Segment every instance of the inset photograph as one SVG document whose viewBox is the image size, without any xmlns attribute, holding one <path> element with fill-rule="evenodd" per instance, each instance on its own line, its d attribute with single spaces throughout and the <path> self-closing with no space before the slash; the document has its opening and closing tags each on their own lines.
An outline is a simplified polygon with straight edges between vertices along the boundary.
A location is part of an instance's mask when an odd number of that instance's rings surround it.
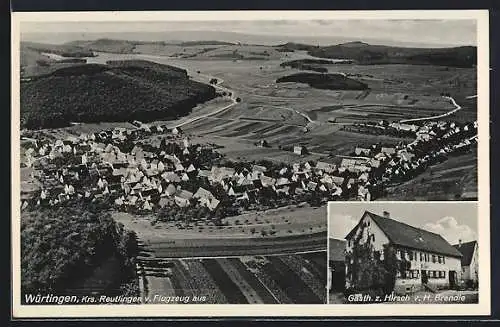
<svg viewBox="0 0 500 327">
<path fill-rule="evenodd" d="M 478 222 L 478 208 L 475 202 L 331 202 L 328 208 L 329 238 L 328 242 L 329 252 L 328 280 L 329 304 L 386 303 L 408 303 L 412 304 L 439 303 L 443 304 L 478 303 L 479 269 L 477 228 Z"/>
</svg>

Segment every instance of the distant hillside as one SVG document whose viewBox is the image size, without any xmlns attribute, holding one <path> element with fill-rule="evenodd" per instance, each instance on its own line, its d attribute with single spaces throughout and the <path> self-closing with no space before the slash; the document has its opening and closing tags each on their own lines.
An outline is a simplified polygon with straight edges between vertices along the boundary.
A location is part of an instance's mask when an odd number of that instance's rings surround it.
<svg viewBox="0 0 500 327">
<path fill-rule="evenodd" d="M 299 83 L 304 83 L 309 85 L 314 88 L 320 89 L 339 90 L 363 90 L 368 89 L 368 85 L 340 74 L 328 74 L 306 73 L 298 73 L 292 75 L 281 77 L 276 80 L 276 83 L 292 82 Z"/>
<path fill-rule="evenodd" d="M 105 39 L 97 39 L 99 40 L 87 41 L 76 41 L 68 43 L 74 45 L 87 49 L 90 51 L 102 52 L 123 53 L 123 54 L 128 53 L 132 53 L 137 43 L 132 41 L 121 40 Z"/>
<path fill-rule="evenodd" d="M 20 68 L 21 78 L 31 77 L 48 74 L 58 69 L 72 66 L 78 64 L 86 63 L 86 59 L 79 57 L 70 57 L 63 59 L 56 60 L 46 55 L 42 54 L 47 51 L 41 51 L 42 47 L 32 47 L 29 45 L 21 44 L 20 53 Z M 52 51 L 47 53 L 53 53 Z"/>
<path fill-rule="evenodd" d="M 211 40 L 208 40 L 204 41 L 188 41 L 180 43 L 179 46 L 194 46 L 213 45 L 234 45 L 235 43 L 220 41 Z"/>
<path fill-rule="evenodd" d="M 468 46 L 449 48 L 421 48 L 397 47 L 378 45 L 372 45 L 362 42 L 356 42 L 349 42 L 331 46 L 316 46 L 301 44 L 289 43 L 278 46 L 279 50 L 283 51 L 306 50 L 309 55 L 320 58 L 343 59 L 350 59 L 359 64 L 408 64 L 446 66 L 467 68 L 476 66 L 477 56 L 477 47 Z"/>
<path fill-rule="evenodd" d="M 351 59 L 360 64 L 407 64 L 430 65 L 461 67 L 473 67 L 476 63 L 476 47 L 465 47 L 433 49 L 413 48 L 392 47 L 376 45 L 369 45 L 364 43 L 346 44 L 316 48 L 312 48 L 307 52 L 313 56 L 323 58 L 328 58 Z"/>
<path fill-rule="evenodd" d="M 144 61 L 114 61 L 106 65 L 91 64 L 81 65 L 60 69 L 50 74 L 34 78 L 29 81 L 21 83 L 21 126 L 32 129 L 67 126 L 71 122 L 129 121 L 137 119 L 143 121 L 151 121 L 161 119 L 174 119 L 188 114 L 195 105 L 216 97 L 215 89 L 211 86 L 193 81 L 188 78 L 186 71 L 178 68 Z"/>
<path fill-rule="evenodd" d="M 23 49 L 28 50 L 39 53 L 50 53 L 59 55 L 63 57 L 91 57 L 95 56 L 91 50 L 84 48 L 74 44 L 64 44 L 60 45 L 46 44 L 30 42 L 21 42 L 21 50 Z"/>
<path fill-rule="evenodd" d="M 280 51 L 284 52 L 303 51 L 308 51 L 315 47 L 314 46 L 307 44 L 297 43 L 290 42 L 276 46 L 277 50 Z"/>
</svg>

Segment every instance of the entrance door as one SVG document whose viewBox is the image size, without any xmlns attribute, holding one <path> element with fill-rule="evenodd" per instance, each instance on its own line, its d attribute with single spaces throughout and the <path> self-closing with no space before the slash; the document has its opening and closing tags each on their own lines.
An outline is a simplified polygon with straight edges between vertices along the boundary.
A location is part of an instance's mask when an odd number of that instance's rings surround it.
<svg viewBox="0 0 500 327">
<path fill-rule="evenodd" d="M 337 292 L 343 292 L 345 289 L 345 278 L 346 280 L 345 273 L 345 269 L 343 265 L 338 264 L 334 269 L 332 272 L 332 280 L 331 284 L 332 288 L 332 291 Z"/>
<path fill-rule="evenodd" d="M 455 288 L 457 283 L 456 276 L 456 271 L 449 271 L 449 283 L 450 289 L 454 289 Z"/>
<path fill-rule="evenodd" d="M 422 284 L 427 284 L 428 280 L 428 278 L 426 270 L 422 270 L 421 275 Z"/>
</svg>

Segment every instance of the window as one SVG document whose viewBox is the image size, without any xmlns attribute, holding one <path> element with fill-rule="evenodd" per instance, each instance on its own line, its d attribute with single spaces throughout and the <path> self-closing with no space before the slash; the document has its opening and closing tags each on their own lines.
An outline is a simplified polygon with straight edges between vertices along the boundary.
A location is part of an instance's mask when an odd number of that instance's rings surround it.
<svg viewBox="0 0 500 327">
<path fill-rule="evenodd" d="M 445 264 L 445 257 L 443 255 L 442 260 L 443 262 L 441 263 Z"/>
<path fill-rule="evenodd" d="M 420 252 L 420 261 L 423 261 L 423 254 L 424 253 Z"/>
<path fill-rule="evenodd" d="M 432 255 L 432 263 L 436 263 L 436 256 L 434 255 Z"/>
<path fill-rule="evenodd" d="M 414 253 L 415 252 L 411 251 L 409 253 L 409 260 L 412 261 L 413 261 L 414 257 Z"/>
<path fill-rule="evenodd" d="M 441 256 L 438 256 L 437 259 L 438 263 L 441 263 Z"/>
<path fill-rule="evenodd" d="M 375 242 L 375 236 L 376 235 L 372 234 L 372 242 Z"/>
</svg>

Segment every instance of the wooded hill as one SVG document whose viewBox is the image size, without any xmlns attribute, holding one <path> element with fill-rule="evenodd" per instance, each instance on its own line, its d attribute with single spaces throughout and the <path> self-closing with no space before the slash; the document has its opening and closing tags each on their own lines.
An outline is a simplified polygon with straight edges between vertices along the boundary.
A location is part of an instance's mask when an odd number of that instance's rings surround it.
<svg viewBox="0 0 500 327">
<path fill-rule="evenodd" d="M 47 75 L 36 77 L 21 83 L 21 127 L 30 129 L 64 127 L 73 122 L 100 122 L 140 120 L 145 122 L 149 121 L 175 119 L 187 114 L 198 104 L 214 98 L 217 94 L 212 86 L 190 80 L 185 70 L 175 67 L 139 60 L 134 61 L 111 61 L 107 65 L 93 64 L 77 65 L 57 70 Z"/>
<path fill-rule="evenodd" d="M 399 47 L 376 45 L 372 45 L 361 42 L 350 42 L 341 44 L 329 46 L 316 46 L 293 43 L 287 43 L 276 47 L 282 51 L 306 50 L 309 55 L 320 58 L 343 59 L 349 59 L 354 61 L 359 64 L 408 64 L 431 65 L 469 68 L 475 66 L 477 62 L 477 47 L 471 46 L 465 46 L 449 48 L 421 48 Z"/>
</svg>

